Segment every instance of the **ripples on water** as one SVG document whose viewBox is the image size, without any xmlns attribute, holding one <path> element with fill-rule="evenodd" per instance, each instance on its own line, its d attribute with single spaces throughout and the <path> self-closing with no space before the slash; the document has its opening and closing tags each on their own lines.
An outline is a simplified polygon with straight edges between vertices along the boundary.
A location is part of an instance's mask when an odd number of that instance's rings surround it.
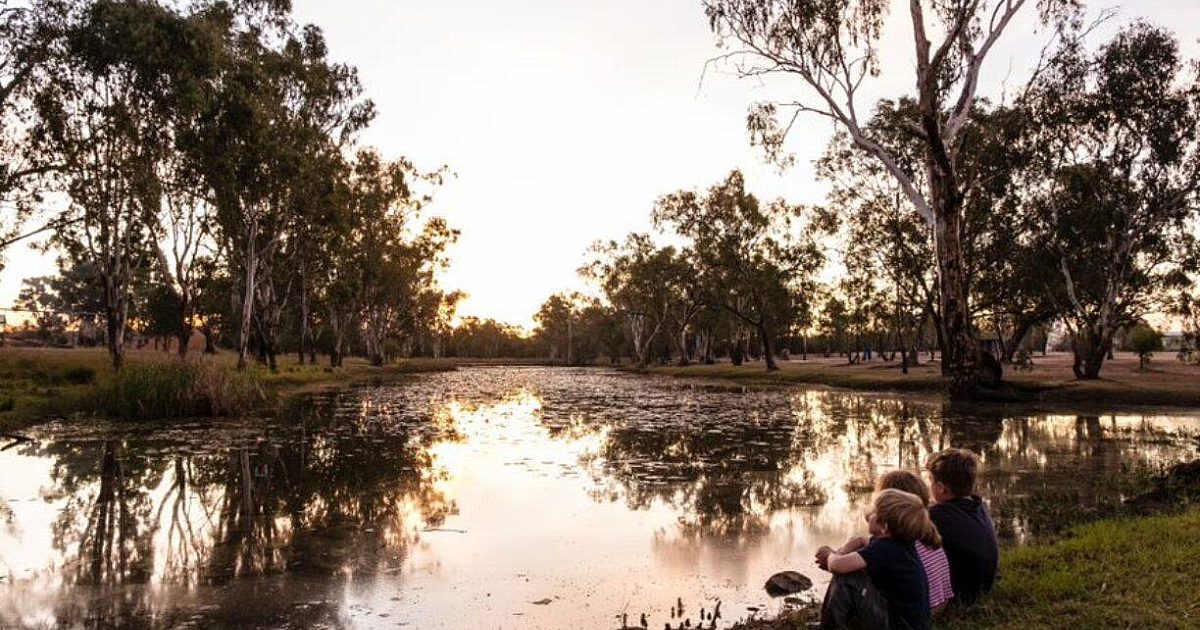
<svg viewBox="0 0 1200 630">
<path fill-rule="evenodd" d="M 297 402 L 276 419 L 156 425 L 74 422 L 41 427 L 35 442 L 0 451 L 0 627 L 492 627 L 507 628 L 616 627 L 623 612 L 632 624 L 645 611 L 653 628 L 663 627 L 671 604 L 682 597 L 691 616 L 721 600 L 727 623 L 754 607 L 777 608 L 758 588 L 770 573 L 791 567 L 820 579 L 809 558 L 819 544 L 836 544 L 861 528 L 861 512 L 876 475 L 896 467 L 917 468 L 929 453 L 951 445 L 974 448 L 985 456 L 981 485 L 1006 539 L 1018 540 L 1118 506 L 1154 469 L 1197 456 L 1200 418 L 1193 414 L 1048 415 L 1015 408 L 960 408 L 926 398 L 811 390 L 744 391 L 701 387 L 601 370 L 476 368 L 418 377 L 405 384 L 316 396 Z"/>
</svg>

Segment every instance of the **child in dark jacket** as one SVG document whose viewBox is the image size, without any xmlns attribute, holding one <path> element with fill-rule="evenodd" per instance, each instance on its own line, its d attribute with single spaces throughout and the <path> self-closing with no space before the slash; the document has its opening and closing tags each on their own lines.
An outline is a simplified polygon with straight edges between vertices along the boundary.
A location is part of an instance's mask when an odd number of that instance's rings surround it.
<svg viewBox="0 0 1200 630">
<path fill-rule="evenodd" d="M 950 571 L 951 580 L 956 602 L 969 605 L 991 590 L 997 578 L 999 553 L 995 526 L 982 499 L 975 492 L 979 460 L 977 454 L 965 449 L 947 449 L 933 455 L 927 463 L 927 468 L 932 478 L 931 491 L 936 503 L 929 508 L 930 516 L 941 536 Z"/>
<path fill-rule="evenodd" d="M 918 540 L 933 548 L 940 547 L 940 539 L 923 502 L 914 494 L 894 489 L 886 489 L 877 493 L 867 519 L 871 536 L 853 538 L 836 551 L 826 545 L 817 552 L 816 563 L 835 575 L 827 590 L 821 613 L 821 628 L 888 628 L 892 630 L 925 630 L 930 627 L 931 614 L 927 578 L 915 545 Z"/>
</svg>

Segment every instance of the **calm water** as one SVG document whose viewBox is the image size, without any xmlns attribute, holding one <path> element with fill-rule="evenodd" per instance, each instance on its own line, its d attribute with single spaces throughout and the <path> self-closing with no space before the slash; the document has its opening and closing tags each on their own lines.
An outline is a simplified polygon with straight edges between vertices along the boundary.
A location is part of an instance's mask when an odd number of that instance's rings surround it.
<svg viewBox="0 0 1200 630">
<path fill-rule="evenodd" d="M 34 441 L 0 451 L 0 627 L 213 627 L 614 628 L 647 614 L 650 628 L 662 628 L 679 599 L 691 621 L 721 601 L 722 627 L 758 608 L 763 615 L 785 605 L 760 590 L 772 572 L 795 568 L 823 582 L 810 560 L 816 548 L 860 530 L 863 505 L 875 476 L 893 467 L 917 467 L 928 453 L 953 444 L 982 451 L 987 471 L 981 481 L 1005 537 L 1016 541 L 1110 507 L 1136 488 L 1147 472 L 1200 454 L 1200 413 L 1051 415 L 1018 409 L 955 408 L 934 399 L 823 391 L 731 391 L 642 378 L 608 371 L 530 368 L 476 368 L 421 376 L 406 384 L 319 396 L 299 402 L 275 421 L 245 420 L 159 426 L 83 423 L 43 426 Z"/>
</svg>

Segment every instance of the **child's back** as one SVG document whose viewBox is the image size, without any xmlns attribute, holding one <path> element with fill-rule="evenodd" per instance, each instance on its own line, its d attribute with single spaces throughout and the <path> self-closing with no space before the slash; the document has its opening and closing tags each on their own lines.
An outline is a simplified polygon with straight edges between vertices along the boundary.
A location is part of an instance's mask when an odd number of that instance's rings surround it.
<svg viewBox="0 0 1200 630">
<path fill-rule="evenodd" d="M 950 575 L 949 565 L 944 551 L 938 546 L 930 546 L 918 540 L 915 547 L 926 574 L 931 611 L 935 613 L 940 612 L 954 596 Z M 877 491 L 891 488 L 901 490 L 917 496 L 927 508 L 931 498 L 929 489 L 919 476 L 907 470 L 893 470 L 881 476 L 877 482 Z"/>
<path fill-rule="evenodd" d="M 907 543 L 894 538 L 876 538 L 858 552 L 866 562 L 866 571 L 872 582 L 884 597 L 888 605 L 889 625 L 892 630 L 917 630 L 929 627 L 930 614 L 928 585 L 924 569 L 913 542 Z"/>
<path fill-rule="evenodd" d="M 956 497 L 933 505 L 930 509 L 930 516 L 942 536 L 943 546 L 949 564 L 952 586 L 957 600 L 968 605 L 993 588 L 998 568 L 998 543 L 993 522 L 981 498 L 972 494 L 966 497 Z"/>
<path fill-rule="evenodd" d="M 939 531 L 949 566 L 956 601 L 967 604 L 972 603 L 992 588 L 996 579 L 999 555 L 995 526 L 982 499 L 974 493 L 979 459 L 973 452 L 962 449 L 948 449 L 933 456 L 927 465 L 933 480 L 932 491 L 937 503 L 930 507 L 930 516 Z"/>
</svg>

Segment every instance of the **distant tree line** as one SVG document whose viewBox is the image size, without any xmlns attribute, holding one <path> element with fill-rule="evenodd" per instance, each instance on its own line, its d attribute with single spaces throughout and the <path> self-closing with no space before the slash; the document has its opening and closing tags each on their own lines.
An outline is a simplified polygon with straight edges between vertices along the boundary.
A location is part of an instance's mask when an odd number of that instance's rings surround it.
<svg viewBox="0 0 1200 630">
<path fill-rule="evenodd" d="M 178 353 L 186 355 L 195 330 L 203 334 L 207 351 L 223 345 L 237 351 L 240 369 L 255 357 L 275 369 L 281 352 L 295 352 L 302 364 L 325 352 L 336 367 L 353 351 L 380 365 L 402 355 L 432 351 L 460 296 L 439 288 L 435 273 L 446 265 L 445 251 L 458 234 L 442 220 L 422 214 L 445 171 L 424 172 L 405 159 L 387 159 L 356 140 L 376 115 L 354 67 L 331 60 L 320 28 L 294 23 L 288 0 L 171 2 L 144 0 L 36 0 L 0 5 L 0 189 L 4 214 L 0 252 L 25 238 L 46 232 L 61 255 L 59 277 L 28 279 L 18 304 L 38 314 L 38 324 L 61 327 L 64 314 L 95 322 L 117 369 L 123 365 L 127 334 L 174 338 Z"/>
</svg>

